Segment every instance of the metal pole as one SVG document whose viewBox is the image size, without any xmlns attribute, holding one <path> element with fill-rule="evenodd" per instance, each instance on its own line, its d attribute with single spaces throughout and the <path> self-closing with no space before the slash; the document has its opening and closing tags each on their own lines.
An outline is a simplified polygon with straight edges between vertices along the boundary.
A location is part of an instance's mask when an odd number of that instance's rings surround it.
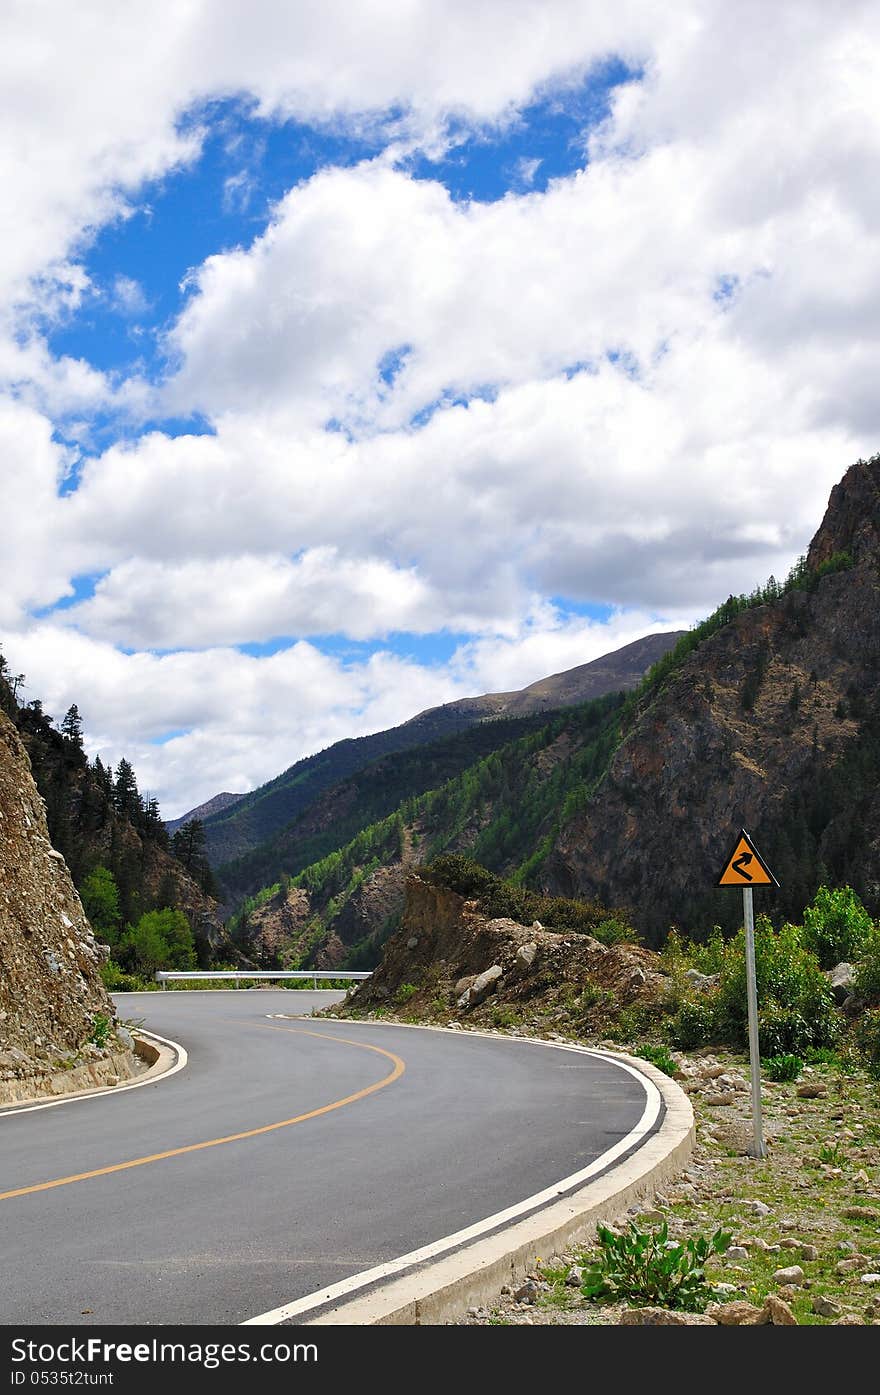
<svg viewBox="0 0 880 1395">
<path fill-rule="evenodd" d="M 743 887 L 743 909 L 744 913 L 749 1045 L 751 1073 L 751 1091 L 753 1126 L 753 1139 L 750 1155 L 756 1158 L 764 1158 L 766 1154 L 762 1126 L 760 1057 L 759 1047 L 754 928 L 753 897 L 752 887 Z"/>
</svg>

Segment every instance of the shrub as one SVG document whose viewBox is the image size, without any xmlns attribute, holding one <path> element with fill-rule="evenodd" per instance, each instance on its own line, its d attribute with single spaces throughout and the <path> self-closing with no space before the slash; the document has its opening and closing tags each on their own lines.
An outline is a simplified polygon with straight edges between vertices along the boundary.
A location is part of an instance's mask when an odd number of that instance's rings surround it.
<svg viewBox="0 0 880 1395">
<path fill-rule="evenodd" d="M 811 906 L 804 911 L 804 943 L 816 956 L 822 969 L 832 968 L 839 962 L 857 959 L 866 947 L 873 928 L 872 919 L 851 887 L 831 889 L 824 885 L 819 887 Z"/>
<path fill-rule="evenodd" d="M 778 1056 L 769 1056 L 762 1062 L 766 1074 L 769 1079 L 776 1082 L 788 1082 L 796 1080 L 803 1069 L 804 1061 L 798 1056 L 791 1054 L 785 1054 Z"/>
<path fill-rule="evenodd" d="M 147 981 L 134 974 L 126 973 L 111 957 L 100 966 L 100 974 L 105 987 L 111 992 L 134 992 L 155 987 L 155 984 Z"/>
<path fill-rule="evenodd" d="M 731 1236 L 719 1229 L 709 1238 L 701 1236 L 689 1239 L 685 1243 L 669 1242 L 666 1222 L 657 1231 L 643 1232 L 631 1221 L 627 1231 L 620 1235 L 601 1225 L 596 1229 L 601 1255 L 590 1263 L 584 1274 L 582 1292 L 586 1298 L 608 1301 L 628 1300 L 638 1305 L 652 1305 L 695 1312 L 703 1311 L 715 1293 L 705 1276 L 705 1265 L 710 1255 L 723 1253 L 730 1244 Z"/>
<path fill-rule="evenodd" d="M 880 1080 L 880 1009 L 871 1009 L 863 1014 L 857 1024 L 854 1034 L 855 1043 L 864 1060 L 865 1068 L 873 1078 Z"/>
<path fill-rule="evenodd" d="M 98 1013 L 93 1018 L 92 1030 L 88 1039 L 92 1043 L 99 1047 L 104 1047 L 107 1043 L 109 1037 L 111 1026 L 111 1020 L 104 1014 Z"/>
<path fill-rule="evenodd" d="M 405 983 L 398 988 L 395 994 L 395 1000 L 398 1004 L 403 1005 L 413 997 L 418 991 L 418 986 L 411 983 Z"/>
<path fill-rule="evenodd" d="M 800 928 L 787 924 L 776 933 L 768 917 L 758 916 L 755 928 L 755 950 L 759 1019 L 759 1045 L 762 1056 L 769 1057 L 790 1053 L 802 1056 L 808 1047 L 833 1045 L 838 1037 L 839 1020 L 830 988 L 814 955 L 802 945 Z M 740 930 L 734 938 L 725 942 L 718 931 L 700 951 L 703 966 L 719 973 L 718 989 L 700 999 L 683 1003 L 671 1024 L 672 1043 L 684 1050 L 715 1042 L 743 1048 L 748 1041 L 744 930 Z"/>
<path fill-rule="evenodd" d="M 693 1000 L 684 1002 L 670 1024 L 670 1034 L 673 1044 L 680 1049 L 687 1050 L 710 1043 L 717 1039 L 718 1033 L 717 993 L 701 1000 Z"/>
<path fill-rule="evenodd" d="M 591 930 L 593 936 L 606 946 L 635 941 L 638 937 L 633 928 L 620 918 L 611 916 L 601 921 Z"/>
<path fill-rule="evenodd" d="M 636 932 L 629 927 L 621 914 L 612 912 L 598 904 L 559 897 L 546 896 L 494 874 L 469 857 L 461 854 L 442 854 L 428 866 L 419 869 L 419 875 L 425 880 L 479 901 L 482 912 L 492 918 L 508 917 L 526 926 L 537 920 L 548 929 L 568 931 L 596 936 L 601 925 L 609 938 L 604 942 L 614 943 L 624 939 L 637 939 Z"/>
<path fill-rule="evenodd" d="M 705 975 L 719 974 L 724 965 L 727 941 L 720 926 L 715 924 L 706 941 L 702 943 L 695 943 L 688 945 L 687 954 L 689 965 Z"/>
<path fill-rule="evenodd" d="M 647 1060 L 670 1077 L 674 1075 L 677 1069 L 677 1064 L 665 1046 L 646 1044 L 639 1048 L 635 1053 L 639 1058 Z"/>
<path fill-rule="evenodd" d="M 797 926 L 786 924 L 776 933 L 768 917 L 757 916 L 755 928 L 755 952 L 759 1025 L 759 1044 L 762 1055 L 802 1054 L 808 1046 L 832 1045 L 837 1038 L 839 1023 L 830 987 L 815 957 L 801 942 L 801 932 Z M 717 998 L 719 1039 L 741 1047 L 747 1043 L 747 1008 L 745 954 L 745 933 L 741 930 L 725 947 Z"/>
<path fill-rule="evenodd" d="M 873 927 L 866 944 L 862 958 L 856 967 L 855 978 L 855 988 L 858 995 L 871 1005 L 880 1004 L 880 926 Z"/>
</svg>

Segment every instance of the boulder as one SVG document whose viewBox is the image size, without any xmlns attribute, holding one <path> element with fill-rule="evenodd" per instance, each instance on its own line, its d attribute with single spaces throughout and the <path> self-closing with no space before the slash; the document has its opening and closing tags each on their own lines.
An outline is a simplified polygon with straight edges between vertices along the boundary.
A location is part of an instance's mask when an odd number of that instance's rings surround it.
<svg viewBox="0 0 880 1395">
<path fill-rule="evenodd" d="M 825 973 L 837 1004 L 842 1005 L 853 990 L 855 983 L 855 972 L 854 967 L 850 962 L 842 961 Z"/>
<path fill-rule="evenodd" d="M 710 1305 L 707 1310 L 707 1315 L 712 1317 L 717 1324 L 725 1326 L 746 1325 L 761 1325 L 768 1320 L 764 1315 L 764 1310 L 744 1300 L 737 1300 L 727 1303 Z"/>
<path fill-rule="evenodd" d="M 533 942 L 529 942 L 519 946 L 517 951 L 515 960 L 517 969 L 521 971 L 527 971 L 531 969 L 537 954 L 537 944 Z"/>
<path fill-rule="evenodd" d="M 717 1325 L 715 1319 L 707 1314 L 703 1314 L 673 1311 L 656 1307 L 626 1309 L 622 1311 L 618 1320 L 619 1325 L 638 1326 L 652 1326 Z"/>
<path fill-rule="evenodd" d="M 467 1001 L 459 1000 L 459 1006 L 466 1007 L 473 1007 L 480 1003 L 496 989 L 503 973 L 502 967 L 496 964 L 478 975 L 462 997 Z"/>
</svg>

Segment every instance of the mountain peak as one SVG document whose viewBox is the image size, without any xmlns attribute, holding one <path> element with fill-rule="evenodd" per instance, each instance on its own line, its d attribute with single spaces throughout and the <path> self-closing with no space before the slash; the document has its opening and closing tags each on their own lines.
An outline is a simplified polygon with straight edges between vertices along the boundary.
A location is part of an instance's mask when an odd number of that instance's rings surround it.
<svg viewBox="0 0 880 1395">
<path fill-rule="evenodd" d="M 824 518 L 809 548 L 808 565 L 815 570 L 837 553 L 849 552 L 857 563 L 871 556 L 880 557 L 880 454 L 866 461 L 861 460 L 852 465 L 832 491 Z"/>
</svg>

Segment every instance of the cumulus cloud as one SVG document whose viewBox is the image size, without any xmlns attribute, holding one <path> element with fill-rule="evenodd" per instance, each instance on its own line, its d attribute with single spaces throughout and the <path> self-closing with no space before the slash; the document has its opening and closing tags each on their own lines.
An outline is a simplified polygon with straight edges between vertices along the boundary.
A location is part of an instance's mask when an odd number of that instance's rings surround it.
<svg viewBox="0 0 880 1395">
<path fill-rule="evenodd" d="M 651 616 L 614 615 L 608 623 L 562 617 L 550 607 L 542 607 L 505 637 L 496 635 L 461 645 L 448 665 L 434 666 L 404 659 L 382 648 L 365 658 L 346 659 L 328 655 L 304 640 L 267 657 L 254 657 L 229 647 L 163 654 L 122 652 L 115 646 L 46 621 L 9 637 L 4 647 L 12 669 L 27 675 L 22 701 L 38 694 L 46 712 L 58 721 L 75 701 L 86 723 L 88 753 L 114 766 L 123 754 L 134 763 L 141 791 L 159 793 L 165 818 L 177 816 L 223 788 L 248 789 L 270 779 L 298 759 L 342 739 L 395 726 L 428 707 L 489 690 L 509 690 L 599 656 L 659 627 Z"/>
<path fill-rule="evenodd" d="M 0 497 L 8 527 L 0 616 L 8 655 L 52 710 L 81 705 L 93 750 L 135 758 L 143 782 L 179 811 L 222 788 L 246 787 L 337 737 L 376 728 L 463 693 L 518 686 L 710 609 L 721 597 L 788 568 L 816 526 L 829 490 L 850 461 L 877 448 L 880 287 L 877 179 L 880 109 L 873 97 L 880 33 L 876 6 L 698 0 L 673 7 L 558 0 L 429 0 L 283 7 L 266 0 L 198 0 L 162 11 L 89 0 L 77 5 L 18 6 L 1 54 L 0 171 L 11 217 L 0 248 Z M 48 351 L 44 332 L 95 293 L 82 262 L 98 230 L 128 217 L 149 181 L 179 177 L 198 160 L 216 100 L 235 97 L 270 123 L 292 118 L 326 130 L 382 132 L 383 151 L 353 167 L 326 168 L 281 196 L 260 236 L 193 267 L 179 315 L 165 327 L 171 370 L 159 389 Z M 533 152 L 523 156 L 516 189 L 492 204 L 456 201 L 440 181 L 414 177 L 413 151 L 441 154 L 451 131 L 512 128 L 530 101 L 564 93 L 611 55 L 639 74 L 614 90 L 607 120 L 583 133 L 583 168 L 536 191 Z M 388 652 L 388 634 L 445 631 L 469 636 L 446 665 L 419 665 Z M 88 440 L 91 420 L 112 408 L 129 414 L 125 439 L 84 460 L 57 442 L 55 424 Z M 131 424 L 160 414 L 204 413 L 211 435 L 175 436 Z M 375 644 L 373 657 L 343 663 L 308 641 L 332 633 Z M 139 282 L 122 272 L 106 285 L 126 315 L 145 309 Z M 229 647 L 284 634 L 299 642 L 260 660 Z M 72 597 L 75 578 L 95 578 L 92 594 L 45 620 L 43 610 Z M 248 170 L 226 182 L 226 202 L 240 206 L 251 190 Z M 615 607 L 605 625 L 569 613 L 588 601 Z"/>
</svg>

